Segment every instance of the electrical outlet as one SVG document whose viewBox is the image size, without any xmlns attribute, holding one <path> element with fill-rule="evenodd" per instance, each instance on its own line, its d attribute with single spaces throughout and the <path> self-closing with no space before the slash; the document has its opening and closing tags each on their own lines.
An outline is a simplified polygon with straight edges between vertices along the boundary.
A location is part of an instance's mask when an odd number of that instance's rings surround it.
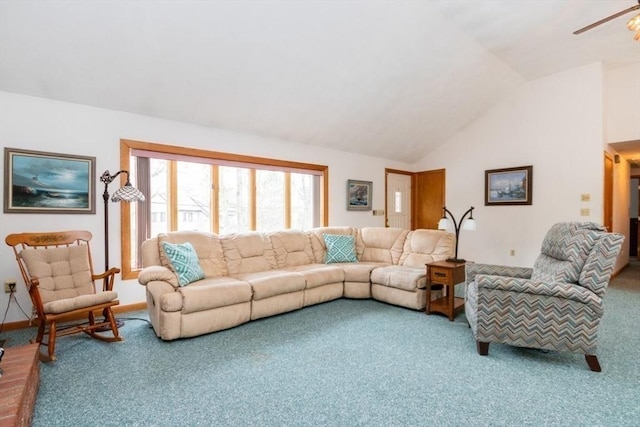
<svg viewBox="0 0 640 427">
<path fill-rule="evenodd" d="M 8 280 L 4 282 L 5 293 L 13 293 L 17 290 L 15 288 L 16 286 L 16 282 L 11 280 Z"/>
<path fill-rule="evenodd" d="M 584 202 L 588 202 L 592 199 L 591 198 L 590 194 L 581 194 L 581 201 Z"/>
<path fill-rule="evenodd" d="M 510 256 L 515 256 L 515 251 L 516 250 L 512 249 L 510 251 Z"/>
<path fill-rule="evenodd" d="M 583 216 L 589 216 L 590 214 L 590 209 L 586 208 L 582 208 L 581 210 L 580 208 L 580 215 Z"/>
</svg>

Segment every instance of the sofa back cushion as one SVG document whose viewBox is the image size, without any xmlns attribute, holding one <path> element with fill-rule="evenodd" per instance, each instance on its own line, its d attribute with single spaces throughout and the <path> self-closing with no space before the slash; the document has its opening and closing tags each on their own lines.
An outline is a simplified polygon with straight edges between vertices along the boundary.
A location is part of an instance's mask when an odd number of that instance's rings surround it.
<svg viewBox="0 0 640 427">
<path fill-rule="evenodd" d="M 418 229 L 409 232 L 405 241 L 402 254 L 400 258 L 399 264 L 403 266 L 415 268 L 425 268 L 425 264 L 436 261 L 444 260 L 454 255 L 455 241 L 455 235 L 442 230 Z"/>
<path fill-rule="evenodd" d="M 193 247 L 198 257 L 199 264 L 203 271 L 206 278 L 211 278 L 224 276 L 228 276 L 228 269 L 224 259 L 221 242 L 221 237 L 213 233 L 193 231 L 177 231 L 168 233 L 160 233 L 157 237 L 157 250 L 159 254 L 160 265 L 171 269 L 171 263 L 165 253 L 163 246 L 163 242 L 174 244 L 179 244 L 190 243 Z"/>
<path fill-rule="evenodd" d="M 278 268 L 284 268 L 315 263 L 315 256 L 311 244 L 311 238 L 309 233 L 293 230 L 286 230 L 269 233 L 276 259 Z"/>
<path fill-rule="evenodd" d="M 344 226 L 345 227 L 320 227 L 312 229 L 308 232 L 310 239 L 316 263 L 324 263 L 326 256 L 326 244 L 324 238 L 323 239 L 324 234 L 337 235 L 347 235 L 355 237 L 356 253 L 357 257 L 360 258 L 364 249 L 364 247 L 356 228 Z"/>
<path fill-rule="evenodd" d="M 544 238 L 541 249 L 541 253 L 535 262 L 532 273 L 532 280 L 547 282 L 556 282 L 577 283 L 586 261 L 596 242 L 606 233 L 606 229 L 598 224 L 590 222 L 564 222 L 553 225 Z"/>
<path fill-rule="evenodd" d="M 227 264 L 229 275 L 233 275 L 266 271 L 278 268 L 275 254 L 269 235 L 258 232 L 248 232 L 226 235 L 221 237 L 222 250 Z"/>
<path fill-rule="evenodd" d="M 365 262 L 379 262 L 391 264 L 398 264 L 403 250 L 404 243 L 409 231 L 398 228 L 374 227 L 364 227 L 359 232 L 360 237 L 364 246 L 364 249 L 358 260 Z"/>
</svg>

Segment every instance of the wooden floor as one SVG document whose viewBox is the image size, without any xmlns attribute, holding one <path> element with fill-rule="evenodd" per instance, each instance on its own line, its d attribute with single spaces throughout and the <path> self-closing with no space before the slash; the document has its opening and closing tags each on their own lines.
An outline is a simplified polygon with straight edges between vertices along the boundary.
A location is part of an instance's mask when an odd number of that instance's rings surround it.
<svg viewBox="0 0 640 427">
<path fill-rule="evenodd" d="M 30 426 L 40 380 L 39 369 L 39 344 L 31 344 L 22 346 L 5 348 L 5 353 L 0 365 L 3 371 L 3 375 L 0 379 L 0 427 L 19 426 Z"/>
</svg>

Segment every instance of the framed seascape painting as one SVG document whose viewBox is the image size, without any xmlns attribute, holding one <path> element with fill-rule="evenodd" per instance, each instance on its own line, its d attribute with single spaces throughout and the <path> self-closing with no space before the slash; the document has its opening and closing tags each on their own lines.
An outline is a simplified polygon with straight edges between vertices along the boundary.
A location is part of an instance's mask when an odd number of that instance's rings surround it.
<svg viewBox="0 0 640 427">
<path fill-rule="evenodd" d="M 347 210 L 372 210 L 372 182 L 368 181 L 348 180 L 347 187 Z"/>
<path fill-rule="evenodd" d="M 4 148 L 4 213 L 60 213 L 95 214 L 95 157 L 88 157 L 26 150 L 10 148 Z"/>
<path fill-rule="evenodd" d="M 517 167 L 489 170 L 485 170 L 485 205 L 532 205 L 532 166 Z"/>
</svg>

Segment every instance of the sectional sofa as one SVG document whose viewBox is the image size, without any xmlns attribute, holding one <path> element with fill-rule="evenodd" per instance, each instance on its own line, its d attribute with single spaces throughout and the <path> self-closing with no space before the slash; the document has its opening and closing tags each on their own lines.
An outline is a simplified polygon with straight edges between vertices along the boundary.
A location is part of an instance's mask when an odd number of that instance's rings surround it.
<svg viewBox="0 0 640 427">
<path fill-rule="evenodd" d="M 148 310 L 155 334 L 163 340 L 191 337 L 233 327 L 249 321 L 344 297 L 359 299 L 373 298 L 388 303 L 417 310 L 425 309 L 426 301 L 425 263 L 443 260 L 453 255 L 455 238 L 453 234 L 438 230 L 405 230 L 394 228 L 370 227 L 361 229 L 350 227 L 324 227 L 305 231 L 290 230 L 264 233 L 257 232 L 223 235 L 201 232 L 184 231 L 161 234 L 144 242 L 141 250 L 143 267 L 137 279 L 145 287 Z M 175 248 L 186 251 L 186 258 L 174 253 Z M 185 270 L 192 275 L 191 266 L 198 272 L 185 280 Z"/>
</svg>

